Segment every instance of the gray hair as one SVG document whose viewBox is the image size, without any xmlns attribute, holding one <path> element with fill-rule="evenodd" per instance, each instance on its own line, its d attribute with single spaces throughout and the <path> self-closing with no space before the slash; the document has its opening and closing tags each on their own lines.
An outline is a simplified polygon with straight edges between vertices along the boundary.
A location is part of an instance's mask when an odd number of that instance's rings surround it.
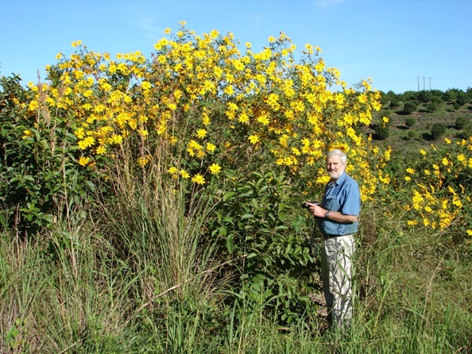
<svg viewBox="0 0 472 354">
<path fill-rule="evenodd" d="M 333 149 L 328 153 L 326 157 L 327 159 L 335 155 L 341 156 L 340 157 L 341 162 L 344 166 L 347 162 L 347 155 L 342 151 L 338 149 Z"/>
</svg>

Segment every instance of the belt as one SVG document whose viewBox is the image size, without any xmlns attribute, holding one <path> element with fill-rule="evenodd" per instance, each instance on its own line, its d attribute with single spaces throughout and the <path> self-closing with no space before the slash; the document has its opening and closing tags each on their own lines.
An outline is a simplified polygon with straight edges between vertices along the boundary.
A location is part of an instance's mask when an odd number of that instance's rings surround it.
<svg viewBox="0 0 472 354">
<path fill-rule="evenodd" d="M 323 235 L 325 239 L 330 238 L 335 238 L 337 237 L 348 236 L 352 234 L 335 235 L 331 235 L 323 234 Z"/>
</svg>

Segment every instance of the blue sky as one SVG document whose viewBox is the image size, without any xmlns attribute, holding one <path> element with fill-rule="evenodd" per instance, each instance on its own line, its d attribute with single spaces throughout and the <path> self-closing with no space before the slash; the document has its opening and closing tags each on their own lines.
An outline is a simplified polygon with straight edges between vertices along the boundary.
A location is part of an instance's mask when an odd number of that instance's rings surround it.
<svg viewBox="0 0 472 354">
<path fill-rule="evenodd" d="M 373 87 L 385 92 L 390 90 L 399 93 L 420 88 L 445 90 L 453 88 L 465 90 L 472 86 L 472 0 L 186 0 L 0 0 L 1 15 L 0 28 L 0 55 L 1 75 L 19 74 L 25 83 L 38 81 L 38 69 L 44 82 L 44 66 L 56 63 L 56 54 L 60 52 L 68 56 L 74 51 L 70 44 L 79 39 L 92 51 L 113 54 L 140 51 L 150 58 L 154 43 L 164 36 L 165 28 L 178 29 L 180 21 L 187 21 L 186 27 L 200 35 L 216 29 L 222 33 L 232 32 L 242 45 L 247 42 L 252 43 L 254 51 L 258 51 L 268 44 L 269 36 L 277 37 L 282 30 L 300 50 L 308 43 L 322 48 L 321 56 L 329 67 L 340 69 L 342 80 L 351 86 L 364 79 L 372 78 Z"/>
</svg>

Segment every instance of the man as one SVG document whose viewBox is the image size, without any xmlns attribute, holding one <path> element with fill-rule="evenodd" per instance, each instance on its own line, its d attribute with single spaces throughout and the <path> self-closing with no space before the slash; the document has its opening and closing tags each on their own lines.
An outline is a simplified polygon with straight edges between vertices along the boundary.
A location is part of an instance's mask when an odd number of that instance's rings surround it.
<svg viewBox="0 0 472 354">
<path fill-rule="evenodd" d="M 333 326 L 342 327 L 350 323 L 352 316 L 352 291 L 351 282 L 352 272 L 351 259 L 354 253 L 355 245 L 353 234 L 357 231 L 361 204 L 359 187 L 356 181 L 345 172 L 347 161 L 347 155 L 339 150 L 331 150 L 326 157 L 327 172 L 331 178 L 327 185 L 320 205 L 308 202 L 309 210 L 316 218 L 318 227 L 323 237 L 323 246 L 321 256 L 323 289 L 327 305 L 330 312 L 330 321 Z"/>
</svg>

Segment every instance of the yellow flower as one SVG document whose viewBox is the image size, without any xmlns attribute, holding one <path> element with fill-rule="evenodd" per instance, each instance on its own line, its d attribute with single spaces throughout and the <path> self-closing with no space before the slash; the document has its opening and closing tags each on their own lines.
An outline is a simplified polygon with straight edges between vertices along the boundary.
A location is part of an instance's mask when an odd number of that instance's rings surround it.
<svg viewBox="0 0 472 354">
<path fill-rule="evenodd" d="M 205 182 L 205 181 L 204 177 L 200 174 L 196 174 L 192 179 L 191 181 L 197 184 L 203 185 Z"/>
<path fill-rule="evenodd" d="M 85 166 L 89 163 L 90 158 L 89 160 L 89 157 L 80 157 L 78 163 L 80 164 L 78 165 Z"/>
<path fill-rule="evenodd" d="M 211 153 L 215 151 L 216 147 L 215 145 L 211 143 L 207 143 L 206 148 L 207 151 Z"/>
<path fill-rule="evenodd" d="M 414 174 L 415 171 L 411 168 L 407 168 L 406 171 L 406 172 L 410 174 Z"/>
<path fill-rule="evenodd" d="M 189 173 L 183 169 L 180 170 L 180 176 L 181 174 L 182 178 L 187 179 L 190 177 Z"/>
<path fill-rule="evenodd" d="M 22 139 L 26 139 L 28 137 L 32 137 L 35 135 L 29 130 L 25 130 L 23 131 L 24 135 L 23 134 Z"/>
<path fill-rule="evenodd" d="M 259 140 L 258 136 L 254 134 L 255 135 L 250 135 L 248 138 L 248 139 L 251 143 L 252 144 L 256 144 Z"/>
<path fill-rule="evenodd" d="M 83 150 L 87 148 L 92 146 L 94 144 L 95 140 L 93 137 L 89 136 L 78 142 L 79 149 Z"/>
<path fill-rule="evenodd" d="M 96 151 L 96 152 L 98 155 L 102 155 L 106 154 L 106 148 L 103 146 L 99 146 Z"/>
<path fill-rule="evenodd" d="M 149 158 L 147 157 L 141 157 L 139 158 L 138 159 L 138 165 L 142 167 L 143 167 L 147 164 L 149 163 Z"/>
<path fill-rule="evenodd" d="M 168 169 L 168 173 L 172 174 L 176 174 L 178 173 L 178 169 L 176 167 L 172 167 Z"/>
<path fill-rule="evenodd" d="M 219 165 L 215 163 L 211 165 L 209 169 L 212 174 L 216 174 L 220 173 L 221 169 L 221 165 L 220 167 Z"/>
<path fill-rule="evenodd" d="M 472 236 L 472 230 L 468 229 L 467 232 L 468 235 L 471 236 Z"/>
<path fill-rule="evenodd" d="M 205 129 L 199 129 L 196 134 L 197 137 L 200 138 L 204 138 L 206 136 L 207 132 Z"/>
</svg>

